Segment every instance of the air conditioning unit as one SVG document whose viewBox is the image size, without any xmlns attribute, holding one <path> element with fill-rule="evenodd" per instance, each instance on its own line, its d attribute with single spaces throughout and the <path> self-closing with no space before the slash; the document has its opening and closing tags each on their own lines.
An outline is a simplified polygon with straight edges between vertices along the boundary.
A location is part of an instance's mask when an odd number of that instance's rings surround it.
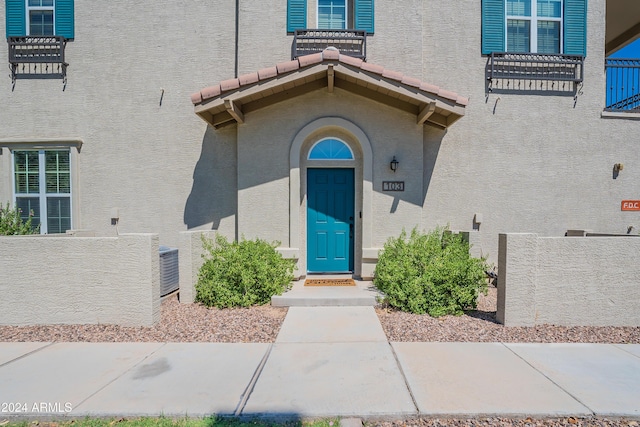
<svg viewBox="0 0 640 427">
<path fill-rule="evenodd" d="M 178 249 L 160 245 L 159 248 L 160 264 L 160 293 L 162 297 L 179 289 L 179 272 L 178 253 Z"/>
</svg>

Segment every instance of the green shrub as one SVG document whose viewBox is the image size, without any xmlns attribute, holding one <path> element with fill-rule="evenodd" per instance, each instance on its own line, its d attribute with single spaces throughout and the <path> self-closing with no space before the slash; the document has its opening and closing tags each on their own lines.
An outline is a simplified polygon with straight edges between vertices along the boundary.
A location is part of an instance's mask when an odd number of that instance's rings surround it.
<svg viewBox="0 0 640 427">
<path fill-rule="evenodd" d="M 196 301 L 210 307 L 214 306 L 220 308 L 241 306 L 245 307 L 268 303 L 273 295 L 280 295 L 289 288 L 292 281 L 295 262 L 284 258 L 275 249 L 279 243 L 271 244 L 263 240 L 246 240 L 229 242 L 223 236 L 217 235 L 215 241 L 203 237 L 203 245 L 206 252 L 203 256 L 206 260 L 200 269 L 198 280 L 196 284 Z"/>
<path fill-rule="evenodd" d="M 23 221 L 20 215 L 20 209 L 11 209 L 9 203 L 4 208 L 0 203 L 0 235 L 20 235 L 39 234 L 39 226 L 35 227 L 32 227 L 32 219 L 33 213 L 31 213 L 27 221 Z"/>
<path fill-rule="evenodd" d="M 421 233 L 414 229 L 408 238 L 404 230 L 398 238 L 390 238 L 384 246 L 374 273 L 374 285 L 385 294 L 387 303 L 392 306 L 401 310 L 419 314 L 429 313 L 433 318 L 449 314 L 460 315 L 467 309 L 475 309 L 479 292 L 487 293 L 487 284 L 485 278 L 487 267 L 485 259 L 472 258 L 469 254 L 469 246 L 461 235 L 449 233 L 447 229 L 439 228 L 428 233 Z"/>
</svg>

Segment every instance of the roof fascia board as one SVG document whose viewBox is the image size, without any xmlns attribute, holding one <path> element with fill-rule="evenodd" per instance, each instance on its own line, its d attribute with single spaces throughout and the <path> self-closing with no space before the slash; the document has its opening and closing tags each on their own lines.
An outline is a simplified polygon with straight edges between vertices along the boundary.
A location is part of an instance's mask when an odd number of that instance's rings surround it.
<svg viewBox="0 0 640 427">
<path fill-rule="evenodd" d="M 465 107 L 449 99 L 443 99 L 437 95 L 383 76 L 337 61 L 330 60 L 297 70 L 230 91 L 195 106 L 195 113 L 212 125 L 218 127 L 230 121 L 244 122 L 244 114 L 325 86 L 331 93 L 334 86 L 402 110 L 415 114 L 418 124 L 430 123 L 447 128 L 465 114 Z"/>
<path fill-rule="evenodd" d="M 435 101 L 437 107 L 454 112 L 457 114 L 464 113 L 464 108 L 458 105 L 454 101 L 446 100 L 434 94 L 430 94 L 415 88 L 407 86 L 399 82 L 387 79 L 383 77 L 377 77 L 365 71 L 349 67 L 344 64 L 340 64 L 340 67 L 336 67 L 336 77 L 342 78 L 341 74 L 348 75 L 357 80 L 361 81 L 365 84 L 381 88 L 393 93 L 393 97 L 405 96 L 414 100 L 418 103 L 428 103 Z"/>
</svg>

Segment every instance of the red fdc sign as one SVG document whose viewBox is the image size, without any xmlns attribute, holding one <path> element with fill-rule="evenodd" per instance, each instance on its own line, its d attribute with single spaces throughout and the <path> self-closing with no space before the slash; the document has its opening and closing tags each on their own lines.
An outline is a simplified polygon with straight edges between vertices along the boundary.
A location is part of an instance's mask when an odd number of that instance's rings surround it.
<svg viewBox="0 0 640 427">
<path fill-rule="evenodd" d="M 621 210 L 624 211 L 640 211 L 640 200 L 623 200 L 621 203 Z"/>
</svg>

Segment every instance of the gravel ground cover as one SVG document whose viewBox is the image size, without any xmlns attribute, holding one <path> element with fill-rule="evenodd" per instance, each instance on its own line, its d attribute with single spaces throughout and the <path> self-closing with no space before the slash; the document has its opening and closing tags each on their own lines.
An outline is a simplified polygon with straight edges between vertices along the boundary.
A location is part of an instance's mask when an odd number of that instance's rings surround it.
<svg viewBox="0 0 640 427">
<path fill-rule="evenodd" d="M 72 325 L 0 326 L 0 341 L 119 342 L 258 342 L 263 343 L 274 342 L 286 314 L 287 308 L 266 306 L 232 309 L 209 309 L 198 304 L 181 304 L 174 295 L 164 300 L 161 307 L 161 320 L 155 327 L 125 327 L 113 325 Z M 480 296 L 477 310 L 462 316 L 446 316 L 436 319 L 428 316 L 405 313 L 385 307 L 377 307 L 376 311 L 389 341 L 414 342 L 532 342 L 543 343 L 566 342 L 601 343 L 640 343 L 640 327 L 561 327 L 548 325 L 533 327 L 505 327 L 497 323 L 495 319 L 497 292 L 496 288 L 490 288 L 487 296 Z"/>
<path fill-rule="evenodd" d="M 479 295 L 477 310 L 462 316 L 444 316 L 436 319 L 426 315 L 416 315 L 382 307 L 376 309 L 379 318 L 389 341 L 410 342 L 518 342 L 541 343 L 640 343 L 640 327 L 565 327 L 550 325 L 531 327 L 505 327 L 496 322 L 497 289 L 491 286 L 487 296 Z"/>
<path fill-rule="evenodd" d="M 126 327 L 114 325 L 50 325 L 28 326 L 0 326 L 0 341 L 11 342 L 48 341 L 71 342 L 226 342 L 239 343 L 250 342 L 267 343 L 274 342 L 288 309 L 266 305 L 257 307 L 228 309 L 221 310 L 215 308 L 209 309 L 199 304 L 181 304 L 174 295 L 165 299 L 161 305 L 161 321 L 153 327 Z"/>
</svg>

